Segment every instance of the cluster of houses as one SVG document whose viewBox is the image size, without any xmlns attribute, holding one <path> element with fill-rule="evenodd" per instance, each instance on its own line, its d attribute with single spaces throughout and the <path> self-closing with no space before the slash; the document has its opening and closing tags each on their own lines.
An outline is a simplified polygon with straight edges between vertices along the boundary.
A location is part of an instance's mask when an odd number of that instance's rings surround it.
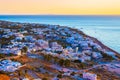
<svg viewBox="0 0 120 80">
<path fill-rule="evenodd" d="M 82 34 L 78 33 L 78 32 L 67 27 L 63 27 L 58 25 L 37 24 L 21 23 L 1 23 L 0 21 L 0 54 L 12 54 L 10 53 L 20 56 L 24 54 L 24 53 L 22 49 L 25 47 L 27 47 L 27 52 L 25 53 L 33 53 L 39 51 L 43 52 L 45 54 L 49 54 L 53 56 L 57 56 L 60 58 L 69 59 L 74 61 L 75 60 L 79 60 L 79 61 L 84 63 L 85 62 L 93 60 L 98 60 L 104 57 L 103 53 L 104 54 L 111 56 L 114 58 L 118 58 L 115 55 L 115 53 L 107 50 L 101 47 L 98 43 L 94 42 L 91 38 L 87 37 Z M 0 63 L 0 71 L 14 72 L 16 70 L 23 65 L 20 64 L 22 63 L 12 61 L 10 60 L 1 60 Z M 85 79 L 92 80 L 97 80 L 97 75 L 92 73 L 84 72 L 83 74 L 83 78 Z M 64 75 L 70 75 L 70 72 L 66 72 L 68 73 L 64 73 Z M 2 43 L 2 39 L 4 41 L 5 39 L 5 43 Z M 7 45 L 6 42 L 9 42 Z M 4 27 L 1 26 L 5 25 L 4 26 Z M 119 67 L 118 64 L 117 67 Z"/>
<path fill-rule="evenodd" d="M 19 24 L 19 26 L 24 26 L 19 29 L 19 32 L 17 32 L 18 30 L 14 29 L 11 32 L 11 29 L 7 28 L 0 28 L 0 30 L 3 30 L 5 34 L 1 35 L 0 39 L 1 38 L 4 38 L 2 37 L 9 38 L 10 36 L 14 36 L 15 38 L 9 41 L 12 43 L 10 44 L 0 48 L 0 52 L 6 54 L 12 53 L 18 55 L 22 55 L 21 49 L 25 46 L 29 47 L 28 48 L 28 52 L 41 50 L 42 51 L 44 51 L 46 53 L 59 56 L 61 57 L 70 59 L 75 60 L 80 60 L 82 62 L 89 61 L 93 59 L 98 59 L 103 57 L 101 53 L 102 52 L 103 52 L 109 55 L 109 54 L 114 57 L 115 57 L 114 53 L 112 52 L 108 52 L 108 51 L 104 49 L 99 45 L 89 38 L 87 37 L 85 37 L 77 32 L 74 31 L 67 27 L 61 27 L 57 25 L 48 25 L 32 24 L 28 24 L 32 26 L 32 28 L 25 29 L 23 27 L 29 27 L 30 26 L 26 26 L 27 24 L 28 23 L 24 24 Z M 45 28 L 38 27 L 40 26 L 45 26 Z M 36 28 L 35 26 L 39 26 Z M 9 26 L 11 26 L 10 23 Z M 24 34 L 28 33 L 27 34 L 27 35 Z M 17 23 L 16 24 L 17 26 Z"/>
<path fill-rule="evenodd" d="M 0 71 L 2 71 L 13 72 L 22 66 L 21 63 L 12 61 L 10 60 L 3 60 L 1 61 L 0 62 Z"/>
</svg>

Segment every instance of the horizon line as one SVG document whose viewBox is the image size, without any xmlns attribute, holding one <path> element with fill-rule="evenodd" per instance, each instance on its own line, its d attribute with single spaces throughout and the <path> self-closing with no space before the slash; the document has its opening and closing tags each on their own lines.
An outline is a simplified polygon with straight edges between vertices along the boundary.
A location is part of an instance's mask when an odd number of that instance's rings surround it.
<svg viewBox="0 0 120 80">
<path fill-rule="evenodd" d="M 2 16 L 7 15 L 11 15 L 9 16 L 15 15 L 19 15 L 17 16 L 21 15 L 25 16 L 23 15 L 27 16 L 32 15 L 34 16 L 37 15 L 35 16 L 40 15 L 44 15 L 42 16 L 46 15 L 45 16 L 49 15 L 53 16 L 51 15 L 55 16 L 53 15 L 60 16 L 120 16 L 120 14 L 0 14 L 1 16 L 4 15 Z"/>
</svg>

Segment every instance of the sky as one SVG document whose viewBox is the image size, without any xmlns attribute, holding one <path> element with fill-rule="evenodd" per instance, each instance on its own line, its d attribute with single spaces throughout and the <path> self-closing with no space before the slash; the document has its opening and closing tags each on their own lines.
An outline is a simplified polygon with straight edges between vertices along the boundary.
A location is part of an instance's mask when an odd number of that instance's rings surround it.
<svg viewBox="0 0 120 80">
<path fill-rule="evenodd" d="M 61 14 L 66 15 L 66 14 L 71 15 L 120 15 L 120 0 L 0 0 L 0 14 L 53 14 L 57 15 Z"/>
</svg>

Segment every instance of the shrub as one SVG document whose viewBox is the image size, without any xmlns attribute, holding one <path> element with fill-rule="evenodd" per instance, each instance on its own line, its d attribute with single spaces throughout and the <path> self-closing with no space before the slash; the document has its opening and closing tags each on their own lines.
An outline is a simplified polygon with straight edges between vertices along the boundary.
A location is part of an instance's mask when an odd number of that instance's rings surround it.
<svg viewBox="0 0 120 80">
<path fill-rule="evenodd" d="M 64 59 L 60 59 L 59 61 L 59 65 L 62 66 L 64 65 Z"/>
<path fill-rule="evenodd" d="M 0 53 L 0 58 L 4 58 L 5 56 L 5 55 Z"/>
<path fill-rule="evenodd" d="M 58 78 L 62 78 L 62 74 L 58 74 L 57 76 Z"/>
<path fill-rule="evenodd" d="M 48 54 L 44 55 L 44 59 L 47 61 L 50 61 L 52 56 L 50 55 L 46 55 Z"/>
<path fill-rule="evenodd" d="M 79 60 L 74 60 L 75 63 L 81 63 L 81 61 Z"/>
<path fill-rule="evenodd" d="M 53 57 L 54 61 L 54 63 L 58 63 L 59 59 L 58 61 L 58 57 Z"/>
<path fill-rule="evenodd" d="M 27 53 L 28 49 L 29 48 L 25 46 L 25 48 L 24 46 L 21 50 L 22 53 Z"/>
<path fill-rule="evenodd" d="M 81 78 L 83 75 L 82 73 L 79 74 Z"/>
<path fill-rule="evenodd" d="M 43 78 L 42 80 L 49 80 L 47 78 Z"/>
<path fill-rule="evenodd" d="M 78 66 L 79 68 L 83 69 L 87 67 L 86 63 L 79 63 Z"/>
<path fill-rule="evenodd" d="M 113 60 L 115 59 L 111 56 L 105 53 L 102 53 L 103 58 L 105 58 L 107 60 Z"/>
<path fill-rule="evenodd" d="M 74 76 L 75 74 L 75 72 L 72 72 L 70 75 Z"/>
<path fill-rule="evenodd" d="M 67 68 L 68 67 L 70 66 L 70 60 L 66 59 L 64 62 L 64 64 Z"/>
<path fill-rule="evenodd" d="M 16 55 L 12 53 L 8 53 L 10 54 L 7 54 L 7 56 L 14 56 Z"/>
</svg>

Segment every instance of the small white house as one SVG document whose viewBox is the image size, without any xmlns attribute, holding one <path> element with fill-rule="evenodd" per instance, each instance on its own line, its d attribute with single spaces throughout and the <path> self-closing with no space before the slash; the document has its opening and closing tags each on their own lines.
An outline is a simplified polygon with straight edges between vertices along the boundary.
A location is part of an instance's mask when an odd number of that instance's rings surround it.
<svg viewBox="0 0 120 80">
<path fill-rule="evenodd" d="M 21 65 L 21 63 L 12 61 L 10 60 L 2 60 L 4 61 L 0 61 L 0 71 L 15 72 L 13 71 L 17 70 Z"/>
<path fill-rule="evenodd" d="M 83 74 L 83 78 L 90 80 L 97 80 L 97 75 L 95 74 L 90 73 L 86 72 L 88 73 L 84 72 Z"/>
<path fill-rule="evenodd" d="M 63 49 L 63 47 L 56 42 L 52 42 L 51 45 L 52 52 L 53 51 L 62 51 Z"/>
<path fill-rule="evenodd" d="M 49 48 L 49 45 L 48 41 L 47 41 L 40 39 L 41 40 L 37 40 L 37 45 L 43 49 Z"/>
<path fill-rule="evenodd" d="M 92 55 L 93 58 L 97 59 L 102 57 L 101 53 L 97 52 L 93 52 Z"/>
</svg>

